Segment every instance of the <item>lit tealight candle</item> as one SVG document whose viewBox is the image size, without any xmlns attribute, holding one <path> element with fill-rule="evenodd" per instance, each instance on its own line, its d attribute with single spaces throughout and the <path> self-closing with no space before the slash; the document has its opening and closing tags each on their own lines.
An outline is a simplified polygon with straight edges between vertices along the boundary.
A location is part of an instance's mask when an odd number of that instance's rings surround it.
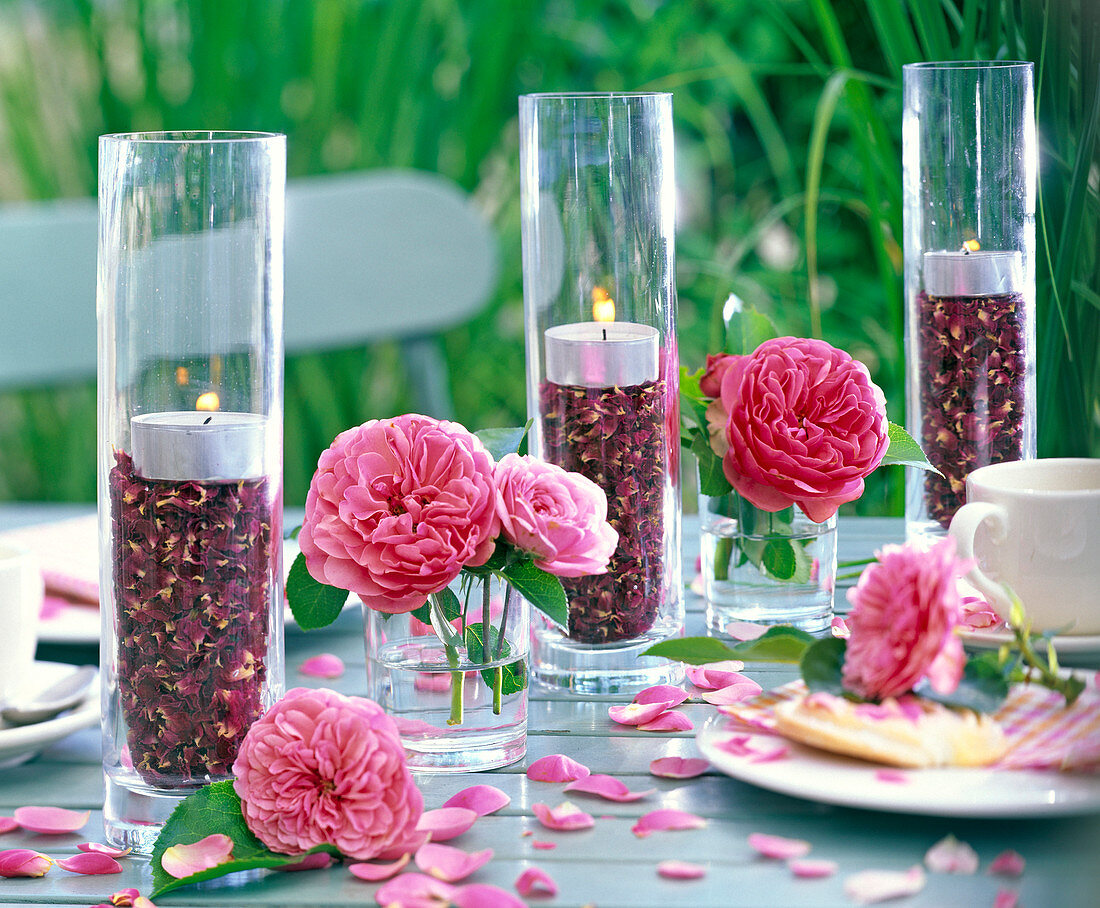
<svg viewBox="0 0 1100 908">
<path fill-rule="evenodd" d="M 940 250 L 924 253 L 924 290 L 931 297 L 988 297 L 1023 292 L 1023 261 L 1020 251 L 991 251 L 979 250 L 976 242 L 970 241 L 957 251 Z"/>
<path fill-rule="evenodd" d="M 137 474 L 148 480 L 173 481 L 231 482 L 259 478 L 265 474 L 264 461 L 266 418 L 258 414 L 234 412 L 171 411 L 134 416 L 131 420 L 131 442 L 134 467 Z"/>
</svg>

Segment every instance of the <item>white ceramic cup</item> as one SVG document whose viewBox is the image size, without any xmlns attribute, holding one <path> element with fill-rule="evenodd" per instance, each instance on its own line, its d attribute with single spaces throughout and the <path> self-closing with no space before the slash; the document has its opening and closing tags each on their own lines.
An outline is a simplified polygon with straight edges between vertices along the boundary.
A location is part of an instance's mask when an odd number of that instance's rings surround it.
<svg viewBox="0 0 1100 908">
<path fill-rule="evenodd" d="M 30 552 L 22 548 L 0 542 L 0 701 L 18 698 L 23 692 L 30 675 L 34 659 L 37 636 L 37 626 L 43 600 L 43 579 L 36 560 Z"/>
<path fill-rule="evenodd" d="M 978 561 L 967 577 L 1002 618 L 1007 617 L 1011 604 L 1003 585 L 1007 585 L 1020 600 L 1035 629 L 1076 635 L 1100 634 L 1100 459 L 1061 458 L 1029 460 L 996 464 L 974 470 L 966 479 L 967 503 L 958 509 L 948 531 L 956 540 L 959 555 Z"/>
</svg>

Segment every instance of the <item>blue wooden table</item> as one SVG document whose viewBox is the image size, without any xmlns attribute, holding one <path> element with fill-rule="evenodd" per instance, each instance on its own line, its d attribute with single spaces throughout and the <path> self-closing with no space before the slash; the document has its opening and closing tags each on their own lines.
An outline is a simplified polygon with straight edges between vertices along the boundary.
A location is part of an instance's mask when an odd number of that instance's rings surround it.
<svg viewBox="0 0 1100 908">
<path fill-rule="evenodd" d="M 653 778 L 648 771 L 650 761 L 663 755 L 696 756 L 693 733 L 653 734 L 617 725 L 607 718 L 607 702 L 576 700 L 534 689 L 526 761 L 488 774 L 418 776 L 426 807 L 436 807 L 462 788 L 483 782 L 502 788 L 513 799 L 507 808 L 480 821 L 453 843 L 469 851 L 492 848 L 495 858 L 470 879 L 511 889 L 522 870 L 535 865 L 550 874 L 560 888 L 556 898 L 530 899 L 532 905 L 632 908 L 639 906 L 836 906 L 853 904 L 844 894 L 845 879 L 866 868 L 904 870 L 921 862 L 928 848 L 950 833 L 976 849 L 982 867 L 976 875 L 929 874 L 923 892 L 895 903 L 916 906 L 988 906 L 1002 887 L 1018 892 L 1020 906 L 1100 906 L 1100 816 L 988 820 L 930 817 L 836 807 L 775 794 L 713 772 L 685 782 Z M 0 771 L 0 816 L 29 803 L 92 810 L 88 827 L 74 835 L 47 837 L 17 831 L 0 836 L 0 848 L 32 848 L 57 857 L 72 855 L 81 841 L 103 841 L 101 806 L 103 795 L 97 727 L 71 735 L 22 765 Z M 203 888 L 186 888 L 157 899 L 160 906 L 334 906 L 374 904 L 375 885 L 355 880 L 343 866 L 325 870 L 265 876 Z M 146 859 L 127 857 L 122 875 L 81 877 L 55 867 L 42 879 L 0 879 L 0 905 L 23 904 L 91 906 L 126 886 L 150 892 L 151 878 Z M 361 694 L 365 686 L 361 616 L 352 608 L 331 628 L 306 634 L 292 627 L 286 634 L 287 687 L 318 684 L 296 671 L 306 656 L 334 652 L 347 664 L 345 675 L 327 684 L 345 693 Z M 657 788 L 656 794 L 638 802 L 622 804 L 563 794 L 562 786 L 529 781 L 524 774 L 529 761 L 554 753 L 567 754 L 593 769 L 622 778 L 631 789 Z M 753 831 L 803 839 L 813 843 L 813 856 L 838 861 L 838 873 L 822 880 L 797 880 L 781 862 L 760 859 L 746 841 Z M 900 520 L 841 520 L 840 559 L 859 558 L 901 534 Z M 639 816 L 658 807 L 674 807 L 706 817 L 707 828 L 635 837 L 629 829 Z M 597 818 L 595 828 L 579 832 L 551 832 L 541 827 L 530 808 L 537 801 L 555 806 L 568 798 Z M 73 513 L 67 508 L 0 506 L 0 529 Z M 990 861 L 1004 849 L 1015 849 L 1028 861 L 1023 876 L 1012 881 L 986 873 Z M 706 864 L 706 877 L 691 882 L 658 877 L 656 863 L 672 858 Z M 790 680 L 794 673 L 771 666 L 749 666 L 748 671 L 767 689 Z M 681 707 L 699 728 L 716 710 L 699 699 Z M 69 647 L 39 654 L 76 661 L 96 660 L 95 650 Z M 688 593 L 688 632 L 703 632 L 702 601 Z M 694 562 L 694 523 L 685 525 L 688 574 Z M 535 849 L 534 840 L 555 843 L 552 850 Z M 838 609 L 847 605 L 838 592 Z"/>
</svg>

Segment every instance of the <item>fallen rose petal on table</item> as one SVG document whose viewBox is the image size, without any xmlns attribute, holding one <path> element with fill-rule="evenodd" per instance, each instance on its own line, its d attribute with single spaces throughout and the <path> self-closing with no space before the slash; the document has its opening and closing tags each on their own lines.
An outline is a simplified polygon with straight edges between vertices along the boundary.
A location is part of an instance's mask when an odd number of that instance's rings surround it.
<svg viewBox="0 0 1100 908">
<path fill-rule="evenodd" d="M 906 871 L 867 870 L 853 875 L 845 879 L 844 888 L 845 894 L 858 904 L 872 904 L 919 893 L 924 887 L 926 882 L 926 876 L 920 865 L 915 865 Z"/>
<path fill-rule="evenodd" d="M 706 874 L 706 869 L 704 865 L 678 860 L 665 860 L 657 863 L 657 872 L 659 876 L 668 879 L 690 880 L 703 878 Z"/>
<path fill-rule="evenodd" d="M 214 833 L 192 844 L 178 844 L 168 847 L 161 856 L 160 862 L 163 870 L 175 879 L 180 879 L 227 862 L 231 859 L 234 842 L 228 835 Z"/>
<path fill-rule="evenodd" d="M 845 620 L 842 616 L 833 616 L 830 627 L 832 636 L 837 638 L 846 639 L 850 636 L 850 631 Z"/>
<path fill-rule="evenodd" d="M 0 816 L 0 834 L 7 833 L 19 829 L 20 827 L 13 817 Z"/>
<path fill-rule="evenodd" d="M 456 908 L 526 908 L 523 902 L 509 892 L 498 887 L 488 884 L 469 884 L 456 889 L 451 897 L 451 904 Z"/>
<path fill-rule="evenodd" d="M 655 685 L 641 691 L 634 697 L 633 702 L 639 704 L 666 703 L 671 708 L 679 705 L 688 699 L 688 693 L 679 687 L 671 685 Z"/>
<path fill-rule="evenodd" d="M 688 680 L 696 687 L 703 690 L 714 690 L 735 682 L 744 668 L 744 663 L 739 660 L 723 660 L 723 661 L 697 666 L 685 666 L 685 674 Z"/>
<path fill-rule="evenodd" d="M 748 836 L 748 844 L 761 855 L 767 858 L 785 860 L 803 857 L 810 852 L 812 846 L 810 842 L 804 840 L 788 838 L 764 833 L 753 833 Z"/>
<path fill-rule="evenodd" d="M 562 754 L 554 754 L 540 758 L 530 765 L 526 772 L 527 778 L 533 781 L 554 782 L 568 782 L 581 778 L 590 774 L 590 768 Z"/>
<path fill-rule="evenodd" d="M 548 841 L 535 840 L 533 839 L 531 843 L 532 847 L 539 850 L 552 850 L 557 847 L 557 843 Z"/>
<path fill-rule="evenodd" d="M 702 699 L 713 705 L 729 705 L 742 702 L 758 695 L 763 691 L 758 683 L 748 678 L 744 678 L 719 689 L 706 691 L 701 695 Z"/>
<path fill-rule="evenodd" d="M 631 828 L 632 833 L 639 838 L 644 837 L 658 831 L 677 831 L 703 828 L 708 824 L 704 818 L 688 812 L 670 808 L 655 810 L 643 815 Z"/>
<path fill-rule="evenodd" d="M 90 819 L 90 811 L 75 811 L 57 807 L 26 806 L 18 808 L 13 812 L 14 820 L 25 830 L 41 834 L 65 834 L 79 831 Z"/>
<path fill-rule="evenodd" d="M 532 804 L 532 810 L 542 825 L 550 829 L 558 831 L 572 831 L 594 827 L 595 822 L 594 818 L 576 806 L 567 801 L 557 807 L 553 808 L 541 803 Z"/>
<path fill-rule="evenodd" d="M 542 869 L 535 867 L 530 867 L 523 871 L 516 880 L 514 886 L 518 893 L 525 898 L 536 897 L 552 897 L 558 894 L 558 887 L 552 878 Z"/>
<path fill-rule="evenodd" d="M 658 701 L 644 704 L 636 703 L 614 705 L 608 708 L 608 714 L 611 719 L 619 724 L 631 726 L 639 726 L 652 721 L 670 708 L 671 704 L 664 701 Z"/>
<path fill-rule="evenodd" d="M 418 849 L 414 858 L 416 865 L 423 871 L 431 876 L 449 883 L 454 883 L 464 879 L 486 864 L 493 856 L 492 848 L 470 853 L 454 847 L 430 842 Z"/>
<path fill-rule="evenodd" d="M 993 903 L 993 908 L 1017 908 L 1019 903 L 1018 899 L 1018 895 L 1014 890 L 1003 888 L 996 893 Z"/>
<path fill-rule="evenodd" d="M 1009 849 L 1002 852 L 994 858 L 989 867 L 989 873 L 1015 877 L 1021 876 L 1025 868 L 1025 859 L 1015 850 Z"/>
<path fill-rule="evenodd" d="M 432 839 L 431 833 L 424 831 L 414 830 L 408 837 L 392 844 L 387 848 L 372 857 L 372 861 L 396 861 L 407 855 L 410 859 L 417 849 Z"/>
<path fill-rule="evenodd" d="M 116 908 L 132 908 L 134 901 L 140 897 L 139 889 L 131 888 L 126 888 L 115 892 L 110 897 L 110 904 Z"/>
<path fill-rule="evenodd" d="M 128 855 L 132 852 L 132 848 L 128 847 L 124 849 L 120 849 L 109 845 L 88 842 L 90 843 L 81 843 L 76 846 L 81 852 L 92 852 L 104 854 L 114 858 L 124 857 Z"/>
<path fill-rule="evenodd" d="M 757 639 L 767 632 L 770 626 L 758 623 L 737 621 L 728 623 L 724 628 L 724 632 L 731 637 L 739 641 L 748 641 Z"/>
<path fill-rule="evenodd" d="M 133 908 L 156 908 L 153 902 L 145 896 L 140 896 L 134 900 Z"/>
<path fill-rule="evenodd" d="M 102 853 L 94 852 L 83 852 L 68 858 L 55 860 L 56 865 L 69 872 L 90 875 L 99 874 L 112 874 L 122 872 L 122 867 L 114 858 Z"/>
<path fill-rule="evenodd" d="M 412 858 L 410 854 L 406 853 L 396 861 L 384 863 L 361 862 L 350 864 L 348 868 L 352 875 L 367 882 L 380 882 L 390 879 L 398 874 L 409 864 Z"/>
<path fill-rule="evenodd" d="M 568 792 L 576 791 L 601 797 L 615 802 L 630 802 L 639 800 L 655 793 L 655 788 L 642 791 L 631 791 L 625 783 L 609 775 L 603 774 L 592 774 L 582 779 L 576 780 L 566 785 L 564 790 Z"/>
<path fill-rule="evenodd" d="M 447 841 L 460 835 L 470 829 L 478 818 L 478 814 L 474 811 L 464 807 L 444 807 L 432 810 L 424 811 L 416 825 L 416 831 L 429 833 L 433 842 Z"/>
<path fill-rule="evenodd" d="M 326 852 L 315 852 L 273 868 L 276 872 L 295 872 L 327 868 L 333 863 L 334 858 Z"/>
<path fill-rule="evenodd" d="M 460 807 L 472 810 L 480 816 L 485 816 L 510 805 L 511 800 L 510 796 L 500 789 L 489 785 L 475 785 L 462 790 L 451 797 L 441 806 L 446 807 Z"/>
<path fill-rule="evenodd" d="M 27 849 L 9 849 L 0 852 L 0 877 L 8 878 L 31 877 L 41 877 L 46 874 L 54 862 L 49 856 Z"/>
<path fill-rule="evenodd" d="M 694 730 L 694 724 L 687 716 L 674 710 L 660 714 L 657 718 L 636 727 L 641 731 L 652 732 L 666 732 L 689 731 Z"/>
<path fill-rule="evenodd" d="M 796 877 L 812 879 L 832 876 L 838 869 L 837 862 L 824 859 L 800 858 L 793 858 L 787 861 L 787 866 Z"/>
<path fill-rule="evenodd" d="M 307 676 L 325 679 L 333 679 L 342 676 L 346 670 L 342 658 L 330 653 L 322 653 L 306 659 L 299 667 L 299 672 Z"/>
<path fill-rule="evenodd" d="M 382 906 L 429 905 L 435 901 L 442 905 L 451 904 L 457 887 L 423 873 L 407 872 L 399 875 L 385 882 L 375 893 L 375 902 Z"/>
<path fill-rule="evenodd" d="M 976 873 L 979 863 L 978 856 L 972 847 L 968 844 L 959 840 L 953 835 L 948 835 L 930 848 L 926 853 L 924 859 L 925 866 L 931 871 L 941 873 L 970 874 Z"/>
<path fill-rule="evenodd" d="M 710 768 L 710 762 L 701 758 L 685 758 L 672 756 L 653 759 L 648 766 L 651 774 L 658 777 L 683 780 L 700 776 Z"/>
</svg>

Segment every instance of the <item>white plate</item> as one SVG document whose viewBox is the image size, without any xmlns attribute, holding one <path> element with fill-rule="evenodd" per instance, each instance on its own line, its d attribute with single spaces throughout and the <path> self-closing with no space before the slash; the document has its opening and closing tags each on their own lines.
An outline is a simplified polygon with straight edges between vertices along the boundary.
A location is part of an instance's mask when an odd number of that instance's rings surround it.
<svg viewBox="0 0 1100 908">
<path fill-rule="evenodd" d="M 836 805 L 900 813 L 979 818 L 1003 817 L 1010 818 L 1081 814 L 1100 811 L 1100 775 L 1043 771 L 996 770 L 977 768 L 950 768 L 903 770 L 907 781 L 902 783 L 880 780 L 875 774 L 886 767 L 830 753 L 784 740 L 789 750 L 788 758 L 756 763 L 731 755 L 716 745 L 733 734 L 722 715 L 709 719 L 697 734 L 697 742 L 704 756 L 719 770 L 736 779 L 783 794 Z"/>
<path fill-rule="evenodd" d="M 7 767 L 25 761 L 54 742 L 58 741 L 72 733 L 97 724 L 100 716 L 98 684 L 93 684 L 89 689 L 87 697 L 78 707 L 51 720 L 21 727 L 8 726 L 0 720 L 0 767 Z M 42 689 L 75 670 L 75 666 L 49 662 L 34 662 L 30 687 Z"/>
<path fill-rule="evenodd" d="M 1060 655 L 1066 654 L 1083 655 L 1100 655 L 1100 635 L 1061 635 L 1052 638 L 1056 652 Z M 959 633 L 965 645 L 985 649 L 994 649 L 1013 640 L 1012 632 L 1005 630 L 964 630 L 960 629 Z"/>
</svg>

